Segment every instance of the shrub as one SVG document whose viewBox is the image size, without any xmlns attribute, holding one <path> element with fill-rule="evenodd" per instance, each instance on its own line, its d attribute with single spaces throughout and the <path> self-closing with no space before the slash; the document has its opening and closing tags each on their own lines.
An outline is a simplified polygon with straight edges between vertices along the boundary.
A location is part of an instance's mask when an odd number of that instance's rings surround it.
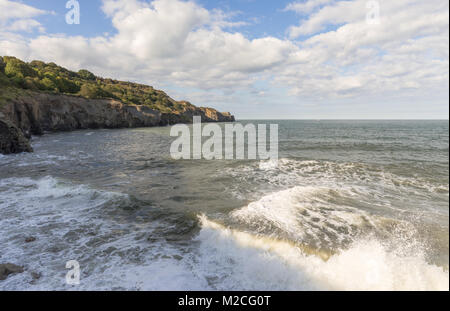
<svg viewBox="0 0 450 311">
<path fill-rule="evenodd" d="M 56 80 L 56 84 L 60 92 L 66 93 L 70 93 L 74 94 L 79 92 L 80 91 L 80 87 L 75 83 L 67 79 L 59 77 L 57 77 Z"/>
<path fill-rule="evenodd" d="M 94 85 L 88 84 L 86 83 L 81 86 L 79 94 L 84 97 L 92 99 L 99 98 L 101 97 L 101 89 Z"/>
<path fill-rule="evenodd" d="M 20 88 L 25 88 L 25 82 L 23 77 L 19 75 L 15 76 L 11 78 L 10 77 L 10 81 L 12 82 L 12 84 Z"/>
<path fill-rule="evenodd" d="M 2 72 L 3 74 L 6 65 L 3 59 L 4 58 L 0 56 L 0 72 Z"/>
<path fill-rule="evenodd" d="M 40 82 L 42 91 L 43 90 L 55 91 L 56 88 L 57 90 L 57 86 L 54 81 L 47 77 L 44 77 Z"/>
<path fill-rule="evenodd" d="M 4 70 L 6 75 L 9 77 L 13 77 L 17 76 L 22 78 L 27 77 L 35 77 L 37 76 L 37 72 L 30 66 L 24 62 L 16 58 L 12 57 L 4 57 L 4 62 L 5 60 L 6 65 Z"/>
<path fill-rule="evenodd" d="M 87 70 L 86 70 L 83 69 L 78 71 L 78 75 L 81 79 L 90 80 L 94 80 L 96 79 L 95 75 Z"/>
<path fill-rule="evenodd" d="M 0 72 L 0 87 L 5 86 L 9 86 L 11 83 L 7 76 L 1 71 Z"/>
<path fill-rule="evenodd" d="M 29 65 L 35 68 L 42 69 L 46 67 L 46 64 L 44 62 L 36 60 L 33 60 L 33 61 L 29 63 Z"/>
<path fill-rule="evenodd" d="M 27 77 L 24 80 L 24 88 L 32 90 L 38 90 L 39 88 L 39 80 L 35 78 Z"/>
</svg>

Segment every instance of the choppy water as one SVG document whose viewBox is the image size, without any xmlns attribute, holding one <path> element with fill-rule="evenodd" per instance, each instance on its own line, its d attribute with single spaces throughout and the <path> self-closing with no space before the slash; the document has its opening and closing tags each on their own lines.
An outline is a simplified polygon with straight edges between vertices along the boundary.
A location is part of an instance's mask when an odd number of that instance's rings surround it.
<svg viewBox="0 0 450 311">
<path fill-rule="evenodd" d="M 169 128 L 84 131 L 50 134 L 32 139 L 35 153 L 0 157 L 0 262 L 11 262 L 25 266 L 26 271 L 0 282 L 0 289 L 17 290 L 78 289 L 119 290 L 386 290 L 449 290 L 449 136 L 448 121 L 277 121 L 280 129 L 280 160 L 277 167 L 273 161 L 241 161 L 171 160 Z M 81 284 L 76 286 L 65 285 L 66 265 L 67 260 L 78 260 L 81 266 Z M 30 272 L 41 272 L 41 279 L 33 280 Z M 37 237 L 35 242 L 25 243 L 28 236 Z"/>
</svg>

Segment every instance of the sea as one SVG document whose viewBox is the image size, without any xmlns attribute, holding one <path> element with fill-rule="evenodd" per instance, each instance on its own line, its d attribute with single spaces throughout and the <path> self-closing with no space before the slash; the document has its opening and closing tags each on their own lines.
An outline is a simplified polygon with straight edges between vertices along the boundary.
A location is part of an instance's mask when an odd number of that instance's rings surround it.
<svg viewBox="0 0 450 311">
<path fill-rule="evenodd" d="M 48 134 L 32 138 L 33 153 L 0 156 L 0 263 L 13 263 L 24 267 L 25 272 L 11 275 L 0 283 L 0 290 L 285 290 L 449 290 L 449 121 L 323 120 L 239 120 L 243 124 L 278 124 L 279 148 L 278 160 L 175 160 L 170 154 L 170 147 L 175 138 L 170 136 L 170 127 L 105 130 L 84 130 Z M 67 283 L 69 260 L 79 263 L 79 284 Z"/>
</svg>

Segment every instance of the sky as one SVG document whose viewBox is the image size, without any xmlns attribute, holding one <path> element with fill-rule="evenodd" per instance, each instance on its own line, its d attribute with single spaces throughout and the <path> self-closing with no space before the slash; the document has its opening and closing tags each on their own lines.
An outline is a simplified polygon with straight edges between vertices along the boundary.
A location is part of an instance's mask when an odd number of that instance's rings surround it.
<svg viewBox="0 0 450 311">
<path fill-rule="evenodd" d="M 13 55 L 26 61 L 37 60 L 53 62 L 72 70 L 87 69 L 100 76 L 148 84 L 163 90 L 176 100 L 186 100 L 198 106 L 207 106 L 232 113 L 239 119 L 449 119 L 449 4 L 447 0 L 345 0 L 287 0 L 283 1 L 263 0 L 154 0 L 78 0 L 80 11 L 80 24 L 66 23 L 66 15 L 73 7 L 66 8 L 67 0 L 26 0 L 20 1 L 0 0 L 0 55 Z"/>
</svg>

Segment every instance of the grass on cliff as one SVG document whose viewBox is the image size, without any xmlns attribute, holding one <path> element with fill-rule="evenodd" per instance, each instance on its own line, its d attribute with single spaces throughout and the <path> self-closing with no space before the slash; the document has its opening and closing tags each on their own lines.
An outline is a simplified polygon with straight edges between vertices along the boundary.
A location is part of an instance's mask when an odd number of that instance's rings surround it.
<svg viewBox="0 0 450 311">
<path fill-rule="evenodd" d="M 41 61 L 34 61 L 27 63 L 17 58 L 9 56 L 0 57 L 0 105 L 9 99 L 15 98 L 23 92 L 30 91 L 37 91 L 58 94 L 66 94 L 78 96 L 91 99 L 116 99 L 126 104 L 135 105 L 145 105 L 153 109 L 166 113 L 172 113 L 182 111 L 183 107 L 192 106 L 189 102 L 179 102 L 172 99 L 165 93 L 150 86 L 134 83 L 102 78 L 95 75 L 87 70 L 82 69 L 77 72 L 72 71 L 52 63 L 45 63 Z"/>
<path fill-rule="evenodd" d="M 32 95 L 30 94 L 32 93 L 28 90 L 17 88 L 12 86 L 6 85 L 2 83 L 1 76 L 2 75 L 0 72 L 0 108 L 7 103 L 22 96 Z"/>
</svg>

